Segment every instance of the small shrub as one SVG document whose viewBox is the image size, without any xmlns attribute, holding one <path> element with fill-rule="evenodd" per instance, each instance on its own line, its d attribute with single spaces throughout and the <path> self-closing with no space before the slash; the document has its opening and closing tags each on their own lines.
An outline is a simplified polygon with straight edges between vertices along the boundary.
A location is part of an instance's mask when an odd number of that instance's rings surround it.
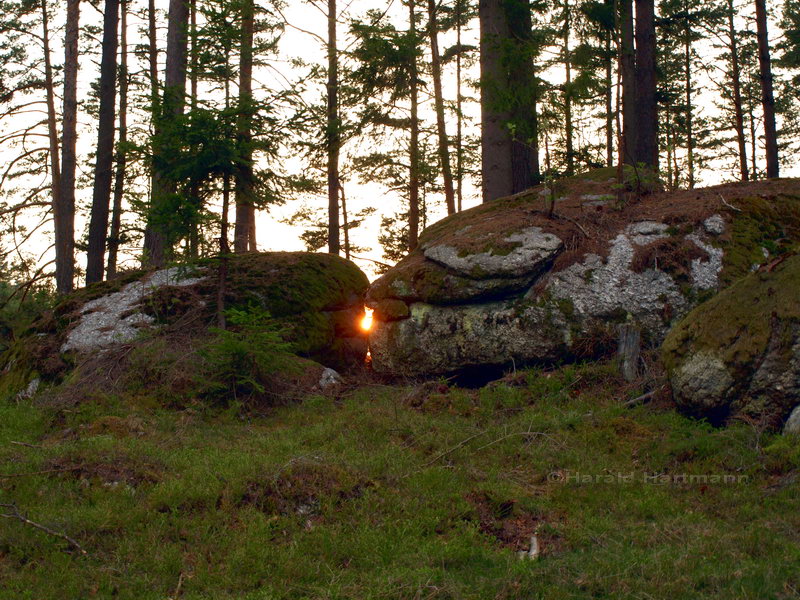
<svg viewBox="0 0 800 600">
<path fill-rule="evenodd" d="M 201 397 L 228 405 L 242 404 L 272 395 L 271 390 L 280 372 L 294 369 L 292 346 L 284 340 L 285 331 L 263 310 L 244 310 L 232 309 L 227 314 L 227 321 L 233 328 L 229 330 L 213 329 L 214 338 L 199 352 L 206 364 L 198 379 Z"/>
</svg>

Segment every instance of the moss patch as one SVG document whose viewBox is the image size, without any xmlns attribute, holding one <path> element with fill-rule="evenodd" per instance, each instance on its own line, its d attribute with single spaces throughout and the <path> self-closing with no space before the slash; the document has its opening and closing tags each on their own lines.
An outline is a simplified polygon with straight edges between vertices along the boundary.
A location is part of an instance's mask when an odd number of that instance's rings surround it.
<svg viewBox="0 0 800 600">
<path fill-rule="evenodd" d="M 775 195 L 764 194 L 735 199 L 735 205 L 738 211 L 727 209 L 731 218 L 731 231 L 721 243 L 724 250 L 723 268 L 721 279 L 724 285 L 728 285 L 737 279 L 751 272 L 753 265 L 759 265 L 777 256 L 796 250 L 800 244 L 800 195 L 782 193 Z M 770 255 L 765 257 L 764 248 Z"/>
<path fill-rule="evenodd" d="M 773 272 L 758 272 L 745 277 L 692 311 L 670 332 L 664 343 L 662 353 L 667 368 L 671 371 L 678 367 L 689 353 L 708 351 L 716 355 L 737 375 L 744 376 L 752 370 L 756 361 L 766 350 L 776 322 L 786 327 L 791 323 L 800 323 L 800 256 L 792 256 L 777 266 Z"/>
</svg>

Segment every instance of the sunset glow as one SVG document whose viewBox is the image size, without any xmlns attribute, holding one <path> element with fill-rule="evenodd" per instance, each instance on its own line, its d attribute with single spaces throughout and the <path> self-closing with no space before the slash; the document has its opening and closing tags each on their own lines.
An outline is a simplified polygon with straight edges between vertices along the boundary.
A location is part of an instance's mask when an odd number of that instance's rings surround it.
<svg viewBox="0 0 800 600">
<path fill-rule="evenodd" d="M 361 329 L 366 332 L 370 331 L 373 325 L 373 309 L 367 308 L 365 306 L 365 313 L 361 320 L 360 325 Z"/>
</svg>

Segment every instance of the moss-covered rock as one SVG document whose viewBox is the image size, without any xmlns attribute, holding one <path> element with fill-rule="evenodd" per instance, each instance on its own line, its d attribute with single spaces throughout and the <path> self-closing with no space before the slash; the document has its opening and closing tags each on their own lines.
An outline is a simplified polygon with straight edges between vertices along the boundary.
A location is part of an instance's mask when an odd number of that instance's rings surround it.
<svg viewBox="0 0 800 600">
<path fill-rule="evenodd" d="M 658 346 L 671 325 L 695 306 L 739 278 L 800 246 L 800 180 L 781 180 L 668 193 L 659 191 L 658 181 L 650 175 L 627 168 L 623 184 L 617 184 L 616 169 L 602 169 L 553 182 L 452 215 L 428 228 L 420 237 L 420 246 L 370 287 L 367 303 L 376 310 L 372 344 L 373 365 L 377 370 L 397 374 L 444 373 L 477 364 L 503 364 L 587 358 L 589 353 L 613 350 L 614 330 L 621 321 L 640 328 L 646 343 Z M 525 313 L 531 305 L 540 308 L 532 322 L 510 321 L 503 315 Z M 479 320 L 481 335 L 468 328 Z"/>
<path fill-rule="evenodd" d="M 671 379 L 677 404 L 688 412 L 717 421 L 737 416 L 756 420 L 776 428 L 800 401 L 800 272 L 800 256 L 793 256 L 774 266 L 747 276 L 690 312 L 667 336 L 662 349 L 663 358 Z"/>
<path fill-rule="evenodd" d="M 217 263 L 210 261 L 190 268 L 177 267 L 160 271 L 127 273 L 120 279 L 89 286 L 63 298 L 52 311 L 42 316 L 29 333 L 18 340 L 0 357 L 0 391 L 7 395 L 25 386 L 31 379 L 42 376 L 46 381 L 60 381 L 83 356 L 133 343 L 146 331 L 162 331 L 168 337 L 173 332 L 183 340 L 203 338 L 217 324 L 219 280 Z M 367 277 L 352 263 L 337 256 L 296 252 L 271 252 L 234 255 L 228 259 L 223 298 L 225 309 L 268 314 L 281 330 L 294 353 L 340 370 L 352 364 L 363 364 L 367 349 L 366 336 L 357 325 L 364 312 L 364 297 L 369 283 Z"/>
</svg>

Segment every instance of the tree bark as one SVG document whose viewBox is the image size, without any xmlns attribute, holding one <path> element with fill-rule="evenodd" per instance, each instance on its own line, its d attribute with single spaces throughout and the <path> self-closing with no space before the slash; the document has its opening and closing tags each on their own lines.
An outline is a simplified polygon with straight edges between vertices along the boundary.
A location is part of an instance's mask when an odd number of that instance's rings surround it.
<svg viewBox="0 0 800 600">
<path fill-rule="evenodd" d="M 694 135 L 694 122 L 692 90 L 691 39 L 691 29 L 688 17 L 685 22 L 684 57 L 685 81 L 686 85 L 685 89 L 686 111 L 687 143 L 687 156 L 688 188 L 692 190 L 695 186 Z"/>
<path fill-rule="evenodd" d="M 88 243 L 86 279 L 87 284 L 101 281 L 103 277 L 113 174 L 117 68 L 119 0 L 105 0 L 100 85 L 100 101 L 98 125 L 98 137 L 95 170 L 95 174 Z"/>
<path fill-rule="evenodd" d="M 767 170 L 767 178 L 779 178 L 779 157 L 775 113 L 775 104 L 773 88 L 773 80 L 769 44 L 766 7 L 765 0 L 755 0 L 756 9 L 757 32 L 759 55 L 760 75 L 764 121 Z"/>
<path fill-rule="evenodd" d="M 339 75 L 337 29 L 337 0 L 328 0 L 328 34 L 327 53 L 328 63 L 326 136 L 327 148 L 327 181 L 328 203 L 328 253 L 340 255 L 339 189 L 340 185 L 340 175 L 339 171 L 340 163 L 341 141 L 339 113 Z"/>
<path fill-rule="evenodd" d="M 409 0 L 409 31 L 414 48 L 412 53 L 410 74 L 411 84 L 411 101 L 409 153 L 409 215 L 408 248 L 411 252 L 417 247 L 418 242 L 420 222 L 419 175 L 419 127 L 418 104 L 418 70 L 416 52 L 416 16 L 414 8 L 414 0 Z"/>
<path fill-rule="evenodd" d="M 565 139 L 566 153 L 566 175 L 571 176 L 575 173 L 574 159 L 575 155 L 574 150 L 574 129 L 572 105 L 572 72 L 570 44 L 570 37 L 571 17 L 570 12 L 571 8 L 568 1 L 565 1 L 564 6 L 563 51 L 562 52 L 565 73 L 564 94 Z"/>
<path fill-rule="evenodd" d="M 509 63 L 509 70 L 506 76 L 506 90 L 513 103 L 510 119 L 513 133 L 509 132 L 510 138 L 512 173 L 512 193 L 517 193 L 529 188 L 538 183 L 538 173 L 534 173 L 534 163 L 538 156 L 534 156 L 537 131 L 534 67 L 531 50 L 532 27 L 531 10 L 529 0 L 506 0 L 503 4 L 510 35 L 504 55 L 503 60 Z"/>
<path fill-rule="evenodd" d="M 76 145 L 77 139 L 77 115 L 78 111 L 77 92 L 77 81 L 79 65 L 80 0 L 68 0 L 67 7 L 65 38 L 64 82 L 63 99 L 61 153 L 61 171 L 59 199 L 62 207 L 60 212 L 63 216 L 57 225 L 56 236 L 56 246 L 65 249 L 61 268 L 69 273 L 63 273 L 64 286 L 69 279 L 69 289 L 71 289 L 74 276 L 74 236 L 75 190 L 77 159 Z"/>
<path fill-rule="evenodd" d="M 739 154 L 739 166 L 741 181 L 749 181 L 749 171 L 747 157 L 747 145 L 744 126 L 744 118 L 741 88 L 741 73 L 738 42 L 734 21 L 734 7 L 733 0 L 728 0 L 727 10 L 729 43 L 729 49 L 731 53 L 731 76 L 735 121 L 735 125 Z"/>
<path fill-rule="evenodd" d="M 612 33 L 610 30 L 606 35 L 605 44 L 606 55 L 605 74 L 606 92 L 605 90 L 606 113 L 606 166 L 611 168 L 614 164 L 614 118 L 613 95 L 614 86 L 613 75 Z"/>
<path fill-rule="evenodd" d="M 457 122 L 456 145 L 456 194 L 457 212 L 463 211 L 463 109 L 462 84 L 462 33 L 461 12 L 462 0 L 456 0 L 455 10 L 457 45 L 458 51 L 456 55 L 456 112 Z"/>
<path fill-rule="evenodd" d="M 254 201 L 252 153 L 252 112 L 253 108 L 252 81 L 255 6 L 253 0 L 245 0 L 242 5 L 242 26 L 240 51 L 239 112 L 237 118 L 237 138 L 240 148 L 240 162 L 237 169 L 235 185 L 236 220 L 234 236 L 234 252 L 241 253 L 250 251 L 252 243 L 254 216 Z"/>
<path fill-rule="evenodd" d="M 187 51 L 189 12 L 189 6 L 186 0 L 170 0 L 168 22 L 168 27 L 163 101 L 156 119 L 155 129 L 157 134 L 161 128 L 159 120 L 173 118 L 183 114 L 185 105 L 187 70 Z M 158 222 L 158 209 L 163 200 L 175 192 L 174 184 L 166 180 L 163 174 L 156 168 L 153 175 L 151 209 L 145 233 L 145 254 L 143 262 L 148 265 L 159 267 L 164 265 L 167 247 L 169 243 L 163 222 Z M 159 149 L 155 148 L 155 153 L 159 154 Z"/>
<path fill-rule="evenodd" d="M 449 143 L 446 129 L 444 100 L 443 96 L 441 60 L 439 50 L 436 0 L 428 0 L 429 33 L 431 48 L 431 62 L 438 136 L 438 150 L 444 185 L 446 204 L 448 215 L 456 213 L 456 209 L 452 170 L 450 160 Z"/>
<path fill-rule="evenodd" d="M 128 72 L 127 27 L 128 0 L 121 0 L 120 8 L 121 12 L 120 31 L 120 55 L 119 88 L 120 97 L 119 110 L 119 140 L 116 155 L 116 168 L 111 223 L 108 242 L 108 253 L 106 273 L 107 280 L 115 277 L 117 270 L 118 254 L 120 243 L 122 204 L 124 194 L 127 157 L 126 145 L 128 137 L 127 124 L 128 100 Z"/>
<path fill-rule="evenodd" d="M 642 163 L 655 170 L 658 170 L 658 125 L 657 102 L 655 13 L 654 0 L 636 0 L 636 64 L 637 128 L 636 163 Z"/>
<path fill-rule="evenodd" d="M 484 203 L 513 193 L 512 160 L 510 148 L 510 138 L 507 128 L 510 117 L 509 111 L 502 104 L 502 97 L 508 85 L 502 62 L 502 46 L 510 36 L 508 24 L 504 13 L 502 0 L 480 0 L 479 5 L 480 37 L 481 111 L 482 194 Z"/>
<path fill-rule="evenodd" d="M 636 160 L 636 153 L 638 133 L 637 116 L 636 60 L 634 42 L 633 5 L 633 0 L 619 0 L 620 50 L 620 72 L 622 83 L 622 131 L 620 149 L 620 164 L 634 164 Z"/>
</svg>

